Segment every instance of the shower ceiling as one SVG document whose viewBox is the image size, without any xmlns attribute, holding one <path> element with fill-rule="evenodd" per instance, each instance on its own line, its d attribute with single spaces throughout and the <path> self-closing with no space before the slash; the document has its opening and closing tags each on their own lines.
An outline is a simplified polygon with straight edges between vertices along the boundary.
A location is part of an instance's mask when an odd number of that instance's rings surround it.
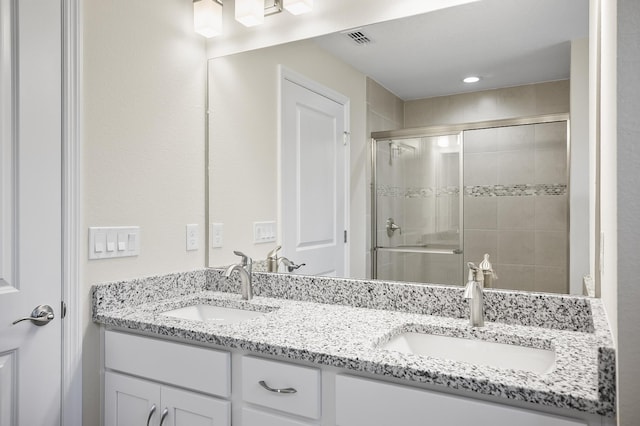
<svg viewBox="0 0 640 426">
<path fill-rule="evenodd" d="M 317 38 L 316 42 L 322 47 L 372 78 L 404 100 L 416 99 L 570 78 L 570 40 L 588 37 L 589 0 L 483 0 L 463 5 L 412 17 L 377 24 Z M 372 41 L 358 45 L 345 33 L 353 33 L 356 29 Z M 461 79 L 470 75 L 481 76 L 480 83 L 464 84 Z"/>
</svg>

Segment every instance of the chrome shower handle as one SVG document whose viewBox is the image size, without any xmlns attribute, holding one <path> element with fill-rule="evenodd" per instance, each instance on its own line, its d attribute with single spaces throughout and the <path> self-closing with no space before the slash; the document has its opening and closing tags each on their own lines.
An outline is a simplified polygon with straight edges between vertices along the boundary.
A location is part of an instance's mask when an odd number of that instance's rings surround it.
<svg viewBox="0 0 640 426">
<path fill-rule="evenodd" d="M 393 218 L 388 218 L 386 222 L 386 228 L 387 234 L 390 238 L 391 237 L 393 236 L 396 230 L 398 230 L 402 235 L 402 231 L 401 227 L 394 223 L 394 222 Z"/>
</svg>

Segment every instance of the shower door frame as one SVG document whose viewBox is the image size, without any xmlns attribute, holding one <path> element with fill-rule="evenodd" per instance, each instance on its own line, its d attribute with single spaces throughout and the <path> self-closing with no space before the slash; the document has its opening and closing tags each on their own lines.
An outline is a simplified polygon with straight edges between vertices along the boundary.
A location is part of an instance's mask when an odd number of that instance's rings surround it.
<svg viewBox="0 0 640 426">
<path fill-rule="evenodd" d="M 567 132 L 567 163 L 566 167 L 567 191 L 567 241 L 570 241 L 570 190 L 571 186 L 570 177 L 571 140 L 570 135 L 570 113 L 558 113 L 541 115 L 446 125 L 440 125 L 375 132 L 371 133 L 370 149 L 371 153 L 371 245 L 370 249 L 371 261 L 371 279 L 377 279 L 377 253 L 378 249 L 377 232 L 377 165 L 376 144 L 378 140 L 431 137 L 459 135 L 460 143 L 460 171 L 460 202 L 459 221 L 460 227 L 459 246 L 462 257 L 461 264 L 464 260 L 464 131 L 539 124 L 558 122 L 566 122 Z M 416 252 L 428 254 L 442 254 L 447 251 L 437 250 L 398 249 L 392 251 L 405 252 Z M 570 280 L 569 274 L 570 248 L 567 243 L 567 288 Z"/>
</svg>

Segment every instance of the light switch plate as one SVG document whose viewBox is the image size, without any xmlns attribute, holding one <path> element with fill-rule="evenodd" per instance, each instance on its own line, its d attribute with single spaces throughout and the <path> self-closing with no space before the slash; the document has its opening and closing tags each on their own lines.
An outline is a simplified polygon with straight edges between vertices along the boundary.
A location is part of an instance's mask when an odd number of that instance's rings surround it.
<svg viewBox="0 0 640 426">
<path fill-rule="evenodd" d="M 266 221 L 264 222 L 254 222 L 253 225 L 254 243 L 261 243 L 276 242 L 276 221 Z"/>
<path fill-rule="evenodd" d="M 102 259 L 137 256 L 140 254 L 140 227 L 136 226 L 127 226 L 123 227 L 89 227 L 89 259 Z"/>
</svg>

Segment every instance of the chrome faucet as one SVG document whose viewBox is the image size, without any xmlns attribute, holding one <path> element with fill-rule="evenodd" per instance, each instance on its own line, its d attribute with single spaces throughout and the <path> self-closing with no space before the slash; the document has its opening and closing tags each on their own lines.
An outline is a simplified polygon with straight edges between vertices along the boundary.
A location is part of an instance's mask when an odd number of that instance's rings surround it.
<svg viewBox="0 0 640 426">
<path fill-rule="evenodd" d="M 293 272 L 293 271 L 298 269 L 301 267 L 307 265 L 304 263 L 300 264 L 296 264 L 285 257 L 280 257 L 278 261 L 278 267 L 280 263 L 284 264 L 288 271 L 289 272 Z"/>
<path fill-rule="evenodd" d="M 241 252 L 234 250 L 234 254 L 242 258 L 240 264 L 234 264 L 228 267 L 225 272 L 225 277 L 229 278 L 234 270 L 239 272 L 241 280 L 241 288 L 242 298 L 245 300 L 251 300 L 253 296 L 252 281 L 252 259 Z"/>
<path fill-rule="evenodd" d="M 279 259 L 277 253 L 281 248 L 280 244 L 272 250 L 267 254 L 267 272 L 278 272 L 278 261 Z"/>
<path fill-rule="evenodd" d="M 470 310 L 470 325 L 473 327 L 480 327 L 484 326 L 484 314 L 483 291 L 483 271 L 471 262 L 468 262 L 469 272 L 468 282 L 467 283 L 464 290 L 464 298 L 469 300 Z"/>
</svg>

